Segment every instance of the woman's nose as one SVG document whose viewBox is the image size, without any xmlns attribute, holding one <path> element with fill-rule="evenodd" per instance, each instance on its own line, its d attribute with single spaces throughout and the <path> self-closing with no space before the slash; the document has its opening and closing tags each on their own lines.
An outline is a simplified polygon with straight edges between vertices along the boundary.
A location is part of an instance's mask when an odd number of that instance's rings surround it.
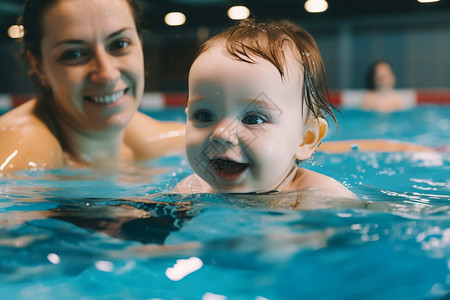
<svg viewBox="0 0 450 300">
<path fill-rule="evenodd" d="M 94 82 L 106 85 L 106 84 L 115 83 L 120 76 L 120 71 L 117 66 L 113 56 L 112 56 L 103 50 L 98 50 L 95 54 L 93 58 L 93 63 L 94 67 L 90 76 L 90 79 Z"/>
</svg>

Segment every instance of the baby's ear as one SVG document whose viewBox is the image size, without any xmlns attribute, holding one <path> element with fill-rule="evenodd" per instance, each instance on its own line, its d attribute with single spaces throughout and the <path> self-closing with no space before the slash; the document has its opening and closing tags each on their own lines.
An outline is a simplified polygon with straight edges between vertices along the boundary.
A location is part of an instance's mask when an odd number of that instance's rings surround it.
<svg viewBox="0 0 450 300">
<path fill-rule="evenodd" d="M 303 135 L 302 144 L 298 148 L 295 154 L 295 158 L 298 160 L 304 160 L 308 158 L 312 155 L 319 144 L 324 137 L 327 131 L 328 126 L 326 120 L 322 118 L 313 118 L 307 122 L 304 128 Z"/>
</svg>

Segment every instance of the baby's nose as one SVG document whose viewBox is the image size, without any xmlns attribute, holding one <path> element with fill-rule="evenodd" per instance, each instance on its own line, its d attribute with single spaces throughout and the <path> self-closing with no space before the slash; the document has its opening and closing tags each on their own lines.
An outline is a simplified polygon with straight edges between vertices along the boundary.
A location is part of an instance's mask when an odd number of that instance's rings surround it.
<svg viewBox="0 0 450 300">
<path fill-rule="evenodd" d="M 219 122 L 211 135 L 210 140 L 228 144 L 233 145 L 233 146 L 238 145 L 239 141 L 238 133 L 239 131 L 239 122 L 238 122 L 234 120 L 224 120 L 220 122 Z"/>
</svg>

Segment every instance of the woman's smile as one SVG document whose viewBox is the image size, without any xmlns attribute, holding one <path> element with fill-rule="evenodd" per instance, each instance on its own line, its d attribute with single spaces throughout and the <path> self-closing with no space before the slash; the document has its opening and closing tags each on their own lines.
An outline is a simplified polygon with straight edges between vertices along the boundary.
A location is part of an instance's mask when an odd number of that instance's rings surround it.
<svg viewBox="0 0 450 300">
<path fill-rule="evenodd" d="M 115 103 L 120 99 L 127 93 L 129 89 L 127 88 L 122 90 L 108 94 L 100 96 L 84 96 L 83 98 L 89 102 L 101 105 L 109 105 Z"/>
</svg>

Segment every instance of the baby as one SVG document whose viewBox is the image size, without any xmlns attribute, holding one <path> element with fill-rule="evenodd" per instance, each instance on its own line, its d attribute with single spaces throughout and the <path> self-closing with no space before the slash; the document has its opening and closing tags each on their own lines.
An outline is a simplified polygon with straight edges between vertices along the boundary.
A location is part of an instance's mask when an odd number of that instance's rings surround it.
<svg viewBox="0 0 450 300">
<path fill-rule="evenodd" d="M 299 162 L 311 156 L 327 132 L 326 113 L 335 119 L 330 105 L 324 97 L 326 86 L 324 66 L 316 43 L 308 32 L 286 21 L 261 23 L 250 20 L 244 20 L 210 39 L 203 44 L 190 70 L 189 77 L 189 93 L 187 109 L 186 150 L 188 161 L 195 174 L 187 177 L 177 185 L 173 192 L 186 193 L 265 193 L 275 191 L 285 191 L 306 188 L 312 188 L 329 191 L 334 195 L 349 196 L 354 195 L 337 181 L 327 176 L 297 166 Z"/>
</svg>

